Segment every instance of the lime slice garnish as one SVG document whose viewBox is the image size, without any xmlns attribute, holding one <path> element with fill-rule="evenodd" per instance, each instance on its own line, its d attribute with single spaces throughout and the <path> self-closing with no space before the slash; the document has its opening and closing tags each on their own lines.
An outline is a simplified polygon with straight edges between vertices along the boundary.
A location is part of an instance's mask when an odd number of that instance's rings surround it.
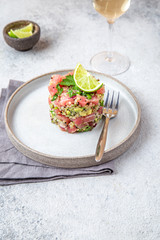
<svg viewBox="0 0 160 240">
<path fill-rule="evenodd" d="M 74 79 L 76 84 L 79 88 L 85 92 L 93 92 L 98 90 L 103 84 L 104 83 L 101 83 L 94 77 L 88 72 L 85 70 L 81 64 L 77 64 L 77 65 L 74 72 Z"/>
<path fill-rule="evenodd" d="M 17 37 L 14 33 L 12 29 L 8 32 L 8 35 L 13 38 L 17 38 Z"/>
<path fill-rule="evenodd" d="M 19 30 L 23 32 L 32 32 L 33 30 L 33 24 L 31 23 L 25 27 L 18 29 Z"/>
<path fill-rule="evenodd" d="M 26 32 L 24 32 L 18 29 L 18 30 L 13 31 L 14 30 L 12 30 L 14 34 L 16 37 L 21 38 L 26 38 L 32 36 L 32 31 Z"/>
</svg>

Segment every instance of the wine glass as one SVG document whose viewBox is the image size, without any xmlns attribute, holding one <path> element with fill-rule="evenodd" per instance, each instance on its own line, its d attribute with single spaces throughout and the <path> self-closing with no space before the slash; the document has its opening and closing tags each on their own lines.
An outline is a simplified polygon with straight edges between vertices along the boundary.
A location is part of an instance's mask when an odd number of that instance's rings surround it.
<svg viewBox="0 0 160 240">
<path fill-rule="evenodd" d="M 130 1 L 132 0 L 93 0 L 93 5 L 96 11 L 98 12 L 106 18 L 109 25 L 109 40 L 110 50 L 99 53 L 92 57 L 91 61 L 90 61 L 93 68 L 97 71 L 109 74 L 113 76 L 113 75 L 117 75 L 126 71 L 127 71 L 130 66 L 130 62 L 127 56 L 124 56 L 119 53 L 112 51 L 112 40 L 113 24 L 118 17 L 119 17 L 127 11 L 130 6 Z"/>
</svg>

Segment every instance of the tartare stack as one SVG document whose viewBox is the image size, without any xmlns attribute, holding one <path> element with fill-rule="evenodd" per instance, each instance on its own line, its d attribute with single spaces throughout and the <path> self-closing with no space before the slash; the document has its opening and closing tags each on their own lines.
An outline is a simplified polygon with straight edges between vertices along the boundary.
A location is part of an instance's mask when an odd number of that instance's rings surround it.
<svg viewBox="0 0 160 240">
<path fill-rule="evenodd" d="M 48 98 L 50 109 L 50 114 L 51 122 L 57 124 L 60 128 L 60 129 L 69 133 L 82 132 L 90 131 L 95 127 L 102 117 L 104 100 L 104 94 L 105 90 L 104 85 L 100 85 L 98 80 L 96 80 L 100 86 L 98 90 L 91 92 L 91 90 L 86 92 L 76 84 L 74 77 L 75 76 L 74 72 L 69 72 L 68 74 L 63 76 L 61 75 L 52 75 L 48 88 L 49 92 L 49 98 Z"/>
</svg>

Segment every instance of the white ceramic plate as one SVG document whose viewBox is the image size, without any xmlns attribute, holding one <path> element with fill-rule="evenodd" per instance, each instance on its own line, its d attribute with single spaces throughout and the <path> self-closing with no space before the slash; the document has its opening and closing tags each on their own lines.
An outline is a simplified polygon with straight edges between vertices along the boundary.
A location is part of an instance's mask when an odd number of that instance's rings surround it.
<svg viewBox="0 0 160 240">
<path fill-rule="evenodd" d="M 91 166 L 106 162 L 115 158 L 128 149 L 129 147 L 135 140 L 138 135 L 140 119 L 140 107 L 133 93 L 124 85 L 112 77 L 102 74 L 90 71 L 93 75 L 104 83 L 107 91 L 109 89 L 111 93 L 114 90 L 120 93 L 119 111 L 117 117 L 109 122 L 109 126 L 107 142 L 103 159 L 100 163 L 96 163 L 94 159 L 95 151 L 97 143 L 101 130 L 103 121 L 100 122 L 96 128 L 89 132 L 72 134 L 61 131 L 58 126 L 50 122 L 48 100 L 48 85 L 52 74 L 66 74 L 69 70 L 64 70 L 50 73 L 40 76 L 27 82 L 17 89 L 8 101 L 5 114 L 5 120 L 7 132 L 9 137 L 18 150 L 22 152 L 25 155 L 37 161 L 50 165 L 61 167 L 66 167 L 70 168 Z"/>
</svg>

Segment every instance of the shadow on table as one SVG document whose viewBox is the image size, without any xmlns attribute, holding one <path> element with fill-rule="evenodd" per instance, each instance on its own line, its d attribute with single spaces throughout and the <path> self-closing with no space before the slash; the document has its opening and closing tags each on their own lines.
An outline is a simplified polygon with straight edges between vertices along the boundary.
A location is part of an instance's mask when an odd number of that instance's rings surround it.
<svg viewBox="0 0 160 240">
<path fill-rule="evenodd" d="M 42 51 L 48 48 L 52 45 L 54 44 L 53 39 L 48 39 L 50 38 L 45 39 L 41 38 L 34 48 L 34 51 L 39 52 L 37 51 Z"/>
</svg>

